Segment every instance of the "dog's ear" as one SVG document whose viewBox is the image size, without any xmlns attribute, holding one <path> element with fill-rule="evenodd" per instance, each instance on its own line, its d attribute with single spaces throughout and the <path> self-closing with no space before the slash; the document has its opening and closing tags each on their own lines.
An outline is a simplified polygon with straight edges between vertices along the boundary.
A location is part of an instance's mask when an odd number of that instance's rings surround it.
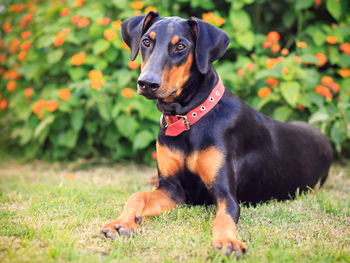
<svg viewBox="0 0 350 263">
<path fill-rule="evenodd" d="M 126 19 L 121 25 L 121 29 L 122 37 L 126 44 L 130 47 L 131 51 L 131 60 L 134 60 L 137 56 L 139 49 L 140 40 L 142 36 L 150 27 L 159 16 L 159 14 L 160 13 L 151 11 L 146 15 L 141 15 Z"/>
<path fill-rule="evenodd" d="M 205 74 L 208 72 L 210 64 L 221 57 L 225 52 L 230 42 L 229 38 L 225 32 L 195 17 L 191 17 L 188 22 L 194 32 L 196 37 L 196 41 L 195 54 L 197 67 L 200 73 Z"/>
</svg>

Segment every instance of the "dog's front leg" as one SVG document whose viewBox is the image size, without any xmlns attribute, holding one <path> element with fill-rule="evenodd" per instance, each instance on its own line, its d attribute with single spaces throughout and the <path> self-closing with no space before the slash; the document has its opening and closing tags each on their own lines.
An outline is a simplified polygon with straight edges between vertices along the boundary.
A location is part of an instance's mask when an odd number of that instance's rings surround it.
<svg viewBox="0 0 350 263">
<path fill-rule="evenodd" d="M 152 191 L 146 192 L 139 192 L 135 193 L 130 197 L 125 206 L 124 210 L 117 220 L 111 222 L 107 224 L 102 228 L 101 232 L 103 237 L 112 238 L 116 237 L 117 233 L 122 236 L 130 237 L 134 231 L 134 230 L 141 222 L 143 217 L 160 215 L 162 213 L 174 209 L 176 206 L 176 202 L 170 198 L 168 192 L 162 189 L 157 189 Z"/>
<path fill-rule="evenodd" d="M 213 234 L 212 244 L 215 250 L 215 251 L 224 250 L 225 254 L 229 256 L 232 252 L 238 258 L 246 252 L 246 247 L 244 243 L 240 242 L 237 238 L 236 228 L 236 224 L 238 220 L 239 214 L 239 207 L 237 202 L 231 198 L 228 193 L 227 196 L 223 198 L 217 199 L 216 210 L 216 216 L 213 223 L 212 236 Z"/>
</svg>

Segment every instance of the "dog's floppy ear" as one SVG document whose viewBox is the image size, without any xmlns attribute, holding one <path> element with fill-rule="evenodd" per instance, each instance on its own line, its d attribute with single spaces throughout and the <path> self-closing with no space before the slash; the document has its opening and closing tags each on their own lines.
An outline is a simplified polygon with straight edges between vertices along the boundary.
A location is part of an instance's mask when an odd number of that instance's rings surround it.
<svg viewBox="0 0 350 263">
<path fill-rule="evenodd" d="M 225 52 L 230 42 L 229 38 L 225 32 L 195 17 L 191 17 L 188 22 L 194 32 L 196 36 L 196 41 L 195 54 L 197 67 L 200 73 L 205 74 L 208 72 L 210 64 L 221 57 Z"/>
<path fill-rule="evenodd" d="M 142 36 L 150 27 L 153 23 L 154 23 L 155 19 L 159 17 L 159 13 L 157 12 L 150 11 L 147 15 L 141 15 L 126 19 L 121 25 L 121 29 L 122 37 L 126 44 L 130 47 L 131 51 L 131 60 L 134 60 L 137 56 L 139 49 L 140 40 Z"/>
</svg>

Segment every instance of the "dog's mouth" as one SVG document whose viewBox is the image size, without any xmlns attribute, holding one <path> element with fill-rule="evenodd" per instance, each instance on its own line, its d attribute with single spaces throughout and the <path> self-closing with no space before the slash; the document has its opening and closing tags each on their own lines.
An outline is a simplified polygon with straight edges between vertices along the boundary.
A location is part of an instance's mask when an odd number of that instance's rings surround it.
<svg viewBox="0 0 350 263">
<path fill-rule="evenodd" d="M 167 101 L 166 100 L 171 98 L 172 100 L 175 96 L 174 95 L 176 94 L 178 90 L 177 88 L 173 88 L 169 94 L 162 93 L 160 89 L 159 92 L 155 91 L 156 92 L 149 92 L 138 89 L 138 93 L 146 98 L 150 100 L 158 100 L 158 99 Z M 160 94 L 157 94 L 158 93 Z"/>
</svg>

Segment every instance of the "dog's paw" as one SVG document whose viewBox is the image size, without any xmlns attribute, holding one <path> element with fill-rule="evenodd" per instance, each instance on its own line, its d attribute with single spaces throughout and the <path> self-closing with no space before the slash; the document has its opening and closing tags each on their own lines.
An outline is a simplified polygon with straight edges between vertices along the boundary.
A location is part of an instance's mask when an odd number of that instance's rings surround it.
<svg viewBox="0 0 350 263">
<path fill-rule="evenodd" d="M 230 257 L 232 255 L 234 255 L 237 259 L 246 254 L 247 250 L 247 248 L 245 244 L 236 239 L 233 240 L 217 241 L 213 244 L 215 251 L 215 252 L 219 252 L 224 254 L 228 257 Z"/>
<path fill-rule="evenodd" d="M 129 221 L 121 219 L 118 219 L 105 225 L 101 230 L 101 237 L 104 238 L 115 239 L 118 235 L 124 237 L 130 238 L 132 236 L 137 225 L 141 224 L 142 220 L 141 216 L 135 216 L 134 221 Z"/>
</svg>

